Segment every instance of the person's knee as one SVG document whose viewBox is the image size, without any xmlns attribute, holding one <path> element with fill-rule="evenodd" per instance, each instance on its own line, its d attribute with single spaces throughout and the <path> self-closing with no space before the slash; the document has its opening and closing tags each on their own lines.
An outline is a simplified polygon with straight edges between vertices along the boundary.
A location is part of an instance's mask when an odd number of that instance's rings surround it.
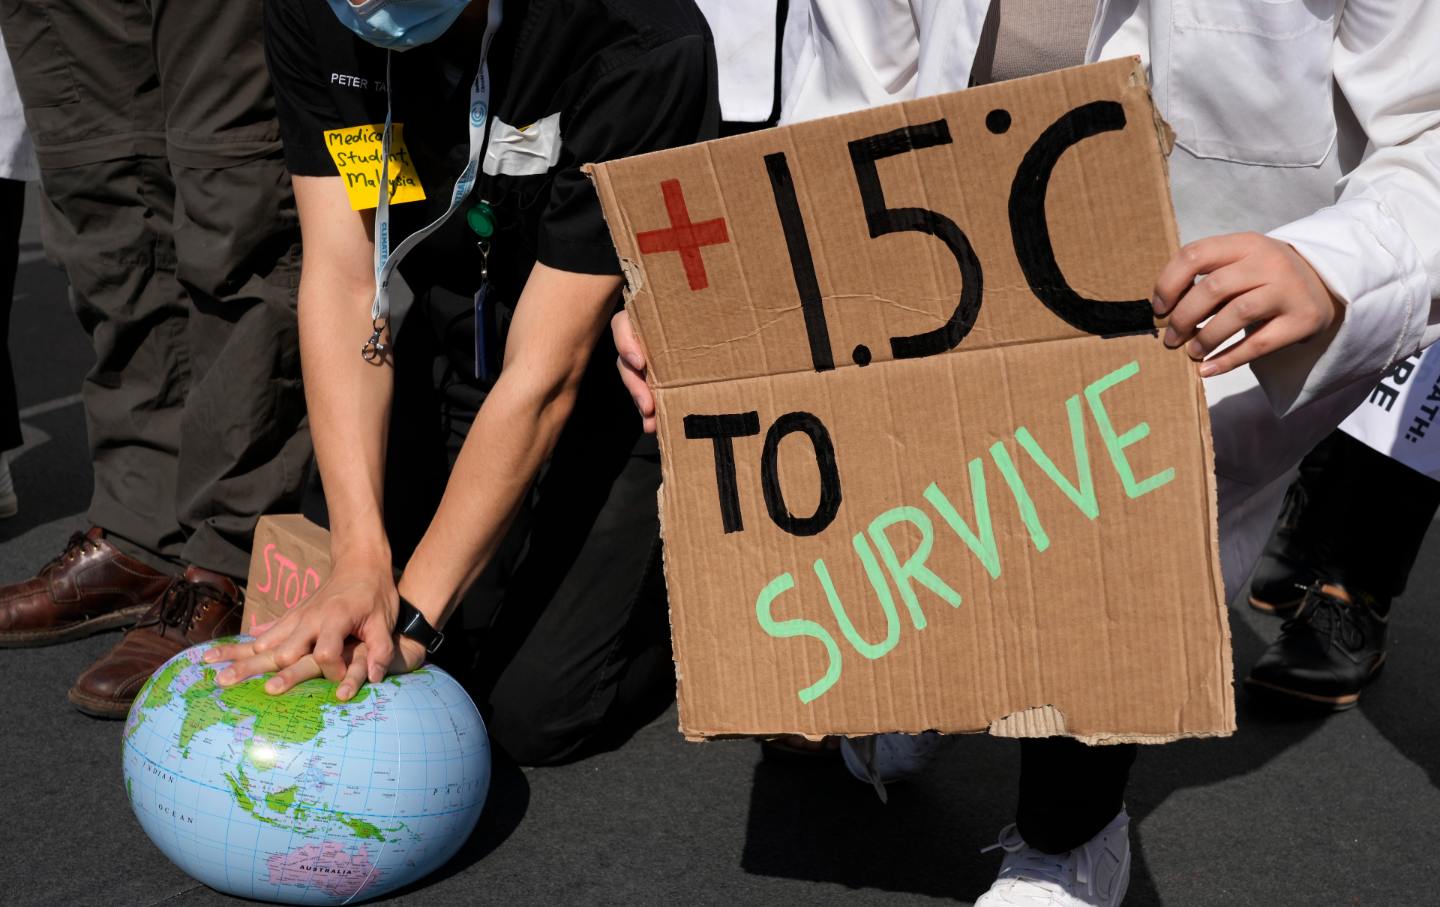
<svg viewBox="0 0 1440 907">
<path fill-rule="evenodd" d="M 491 692 L 488 724 L 492 741 L 519 764 L 539 766 L 568 762 L 615 744 L 658 715 L 674 699 L 674 675 L 668 644 L 628 653 L 619 667 L 582 677 L 546 666 L 538 666 L 529 671 L 512 669 Z"/>
<path fill-rule="evenodd" d="M 603 722 L 597 718 L 588 719 L 582 714 L 568 712 L 558 703 L 532 703 L 529 707 L 512 701 L 495 704 L 488 723 L 491 742 L 521 766 L 539 766 L 559 764 L 584 755 L 599 735 Z"/>
</svg>

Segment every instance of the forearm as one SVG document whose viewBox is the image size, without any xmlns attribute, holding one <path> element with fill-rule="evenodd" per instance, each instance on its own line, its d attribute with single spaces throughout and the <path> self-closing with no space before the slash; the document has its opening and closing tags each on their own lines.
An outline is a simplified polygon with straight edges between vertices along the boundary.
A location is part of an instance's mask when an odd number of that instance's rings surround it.
<svg viewBox="0 0 1440 907">
<path fill-rule="evenodd" d="M 368 363 L 359 355 L 362 344 L 371 331 L 370 309 L 374 291 L 372 220 L 368 212 L 352 211 L 345 187 L 337 176 L 297 176 L 292 177 L 304 248 L 299 297 L 300 346 L 310 427 L 329 512 L 332 553 L 338 563 L 354 555 L 361 560 L 375 558 L 388 566 L 390 555 L 383 527 L 382 497 L 384 460 L 393 377 L 388 362 Z"/>
<path fill-rule="evenodd" d="M 350 285 L 320 271 L 306 270 L 302 276 L 299 311 L 302 363 L 311 429 L 330 519 L 332 553 L 338 561 L 352 556 L 389 561 L 389 549 L 383 525 L 383 475 L 390 408 L 393 392 L 393 373 L 389 365 L 366 362 L 360 355 L 360 347 L 369 330 L 370 291 L 367 287 Z"/>
<path fill-rule="evenodd" d="M 406 568 L 400 584 L 400 592 L 426 615 L 433 625 L 441 626 L 500 546 L 535 475 L 552 451 L 575 403 L 575 382 L 567 380 L 553 388 L 536 387 L 535 382 L 501 376 L 482 406 L 457 459 L 438 510 Z"/>
<path fill-rule="evenodd" d="M 399 591 L 438 627 L 495 553 L 513 521 L 521 500 L 545 460 L 549 457 L 570 414 L 597 339 L 612 313 L 620 279 L 612 276 L 567 273 L 537 263 L 527 281 L 510 328 L 503 372 L 477 414 L 451 475 L 438 510 L 403 574 Z"/>
</svg>

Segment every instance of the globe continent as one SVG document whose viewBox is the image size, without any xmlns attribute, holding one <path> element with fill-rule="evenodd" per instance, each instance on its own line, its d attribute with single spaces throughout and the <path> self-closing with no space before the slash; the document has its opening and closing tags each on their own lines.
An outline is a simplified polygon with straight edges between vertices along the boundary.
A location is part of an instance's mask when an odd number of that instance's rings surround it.
<svg viewBox="0 0 1440 907">
<path fill-rule="evenodd" d="M 489 788 L 490 756 L 486 732 L 473 701 L 453 678 L 433 665 L 365 687 L 349 703 L 336 700 L 334 683 L 311 679 L 279 697 L 264 693 L 262 677 L 223 689 L 214 682 L 219 665 L 204 665 L 201 655 L 222 640 L 185 650 L 164 664 L 139 692 L 124 729 L 123 766 L 127 794 L 138 820 L 155 845 L 189 875 L 217 890 L 248 898 L 296 904 L 335 904 L 372 898 L 426 876 L 449 859 L 473 831 Z"/>
</svg>

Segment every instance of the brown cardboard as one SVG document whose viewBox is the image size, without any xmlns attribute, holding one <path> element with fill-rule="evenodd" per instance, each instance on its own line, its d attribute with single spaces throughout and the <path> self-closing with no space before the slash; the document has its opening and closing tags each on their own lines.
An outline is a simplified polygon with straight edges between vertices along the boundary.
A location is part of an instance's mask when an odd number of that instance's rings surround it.
<svg viewBox="0 0 1440 907">
<path fill-rule="evenodd" d="M 311 595 L 329 576 L 331 566 L 329 533 L 299 514 L 261 516 L 256 527 L 242 615 L 243 633 L 257 636 Z"/>
<path fill-rule="evenodd" d="M 626 273 L 628 309 L 648 349 L 663 465 L 662 518 L 682 732 L 689 738 L 750 734 L 852 734 L 933 729 L 1015 736 L 1069 735 L 1094 742 L 1155 742 L 1234 731 L 1228 623 L 1218 566 L 1215 493 L 1207 407 L 1194 364 L 1161 346 L 1147 302 L 1156 274 L 1178 246 L 1165 162 L 1169 131 L 1155 113 L 1139 62 L 1131 58 L 598 165 L 591 170 Z M 937 332 L 957 310 L 974 322 L 958 345 L 889 339 Z M 1075 435 L 1081 432 L 1094 494 L 1077 466 Z M 976 506 L 982 481 L 993 532 L 983 533 Z"/>
</svg>

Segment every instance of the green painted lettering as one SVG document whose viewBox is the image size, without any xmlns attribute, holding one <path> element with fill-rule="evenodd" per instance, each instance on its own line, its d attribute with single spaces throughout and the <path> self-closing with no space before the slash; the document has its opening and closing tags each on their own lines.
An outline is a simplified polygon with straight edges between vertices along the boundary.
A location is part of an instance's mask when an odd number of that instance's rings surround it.
<svg viewBox="0 0 1440 907">
<path fill-rule="evenodd" d="M 818 558 L 814 563 L 813 568 L 825 592 L 842 634 L 862 657 L 873 660 L 879 658 L 893 649 L 898 642 L 900 633 L 900 624 L 897 610 L 886 579 L 863 533 L 857 533 L 853 539 L 853 545 L 863 564 L 868 578 L 879 599 L 886 618 L 887 634 L 884 640 L 877 644 L 868 643 L 854 627 L 836 590 L 824 560 Z"/>
<path fill-rule="evenodd" d="M 1002 442 L 996 441 L 990 448 L 990 453 L 1011 491 L 1022 519 L 1038 552 L 1046 551 L 1051 543 L 1040 521 L 1034 503 L 1008 451 Z"/>
<path fill-rule="evenodd" d="M 973 458 L 969 464 L 970 487 L 976 527 L 975 531 L 962 519 L 946 495 L 933 483 L 924 491 L 924 497 L 942 517 L 950 527 L 979 559 L 993 580 L 1001 575 L 1001 566 L 989 508 L 983 462 L 982 458 Z"/>
<path fill-rule="evenodd" d="M 1137 374 L 1139 370 L 1138 361 L 1132 361 L 1087 386 L 1083 391 L 1095 419 L 1097 426 L 1128 497 L 1134 499 L 1166 485 L 1175 478 L 1175 468 L 1168 468 L 1138 483 L 1124 450 L 1149 435 L 1149 424 L 1142 421 L 1124 433 L 1118 435 L 1101 399 L 1101 393 Z"/>
<path fill-rule="evenodd" d="M 911 615 L 916 630 L 925 629 L 927 622 L 911 583 L 912 579 L 929 589 L 952 607 L 958 607 L 963 600 L 959 594 L 924 565 L 933 546 L 933 530 L 931 520 L 916 507 L 902 506 L 889 510 L 875 518 L 867 529 Z M 901 564 L 885 530 L 901 521 L 909 522 L 920 530 L 921 540 L 914 553 Z"/>
<path fill-rule="evenodd" d="M 756 602 L 756 615 L 762 630 L 773 638 L 783 639 L 803 636 L 816 639 L 824 643 L 829 659 L 829 665 L 825 674 L 813 684 L 797 692 L 802 703 L 809 703 L 823 694 L 838 681 L 841 673 L 841 651 L 831 635 L 820 625 L 814 621 L 799 619 L 776 621 L 771 614 L 771 606 L 775 598 L 794 587 L 793 577 L 787 572 L 770 581 L 761 591 Z"/>
<path fill-rule="evenodd" d="M 1066 408 L 1071 434 L 1077 474 L 1077 483 L 1071 483 L 1039 445 L 1026 427 L 1019 427 L 1016 431 L 1016 438 L 1020 446 L 1057 486 L 1088 519 L 1094 520 L 1100 513 L 1088 456 L 1083 416 L 1079 394 L 1066 399 Z"/>
</svg>

